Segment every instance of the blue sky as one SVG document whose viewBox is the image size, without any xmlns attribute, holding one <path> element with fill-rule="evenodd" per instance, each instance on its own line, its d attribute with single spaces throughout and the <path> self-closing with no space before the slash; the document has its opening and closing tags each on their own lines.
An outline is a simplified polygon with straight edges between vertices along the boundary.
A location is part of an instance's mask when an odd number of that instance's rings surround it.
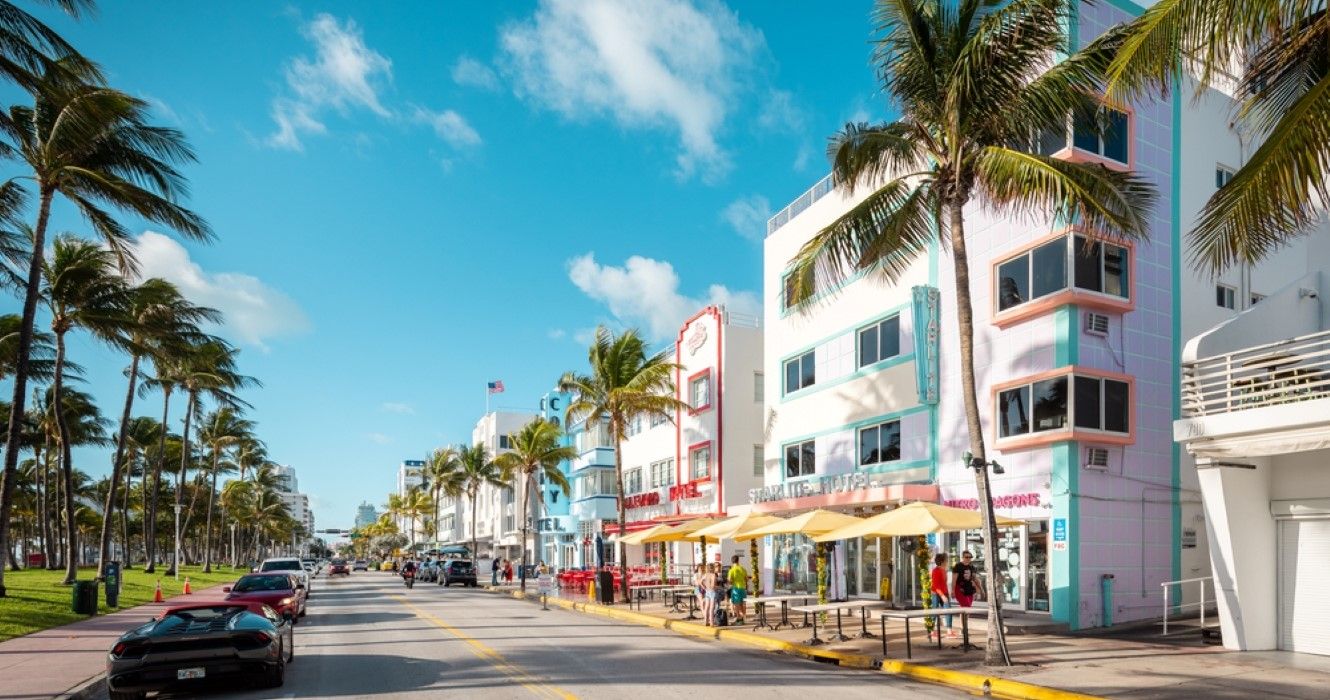
<svg viewBox="0 0 1330 700">
<path fill-rule="evenodd" d="M 599 323 L 638 327 L 663 340 L 686 314 L 710 300 L 755 313 L 760 307 L 761 238 L 766 218 L 826 173 L 825 138 L 848 119 L 878 118 L 885 112 L 870 67 L 871 3 L 717 2 L 670 0 L 646 2 L 374 3 L 143 3 L 103 0 L 98 17 L 78 23 L 50 18 L 81 51 L 103 64 L 114 86 L 153 102 L 161 122 L 182 128 L 198 152 L 189 203 L 211 221 L 220 239 L 208 247 L 146 232 L 139 253 L 146 273 L 174 279 L 194 299 L 228 313 L 224 334 L 242 347 L 242 369 L 265 383 L 248 397 L 273 459 L 297 467 L 302 490 L 311 495 L 319 527 L 349 527 L 358 501 L 383 502 L 401 459 L 420 457 L 436 445 L 465 441 L 484 407 L 484 382 L 501 378 L 508 387 L 495 406 L 531 408 L 562 371 L 583 366 L 587 333 Z M 85 339 L 75 339 L 70 354 L 88 367 L 89 384 L 108 416 L 118 413 L 124 360 Z M 108 472 L 104 451 L 82 451 L 75 466 L 98 475 Z M 60 208 L 56 230 L 87 231 L 77 217 Z M 138 403 L 138 413 L 160 415 L 160 398 Z"/>
</svg>

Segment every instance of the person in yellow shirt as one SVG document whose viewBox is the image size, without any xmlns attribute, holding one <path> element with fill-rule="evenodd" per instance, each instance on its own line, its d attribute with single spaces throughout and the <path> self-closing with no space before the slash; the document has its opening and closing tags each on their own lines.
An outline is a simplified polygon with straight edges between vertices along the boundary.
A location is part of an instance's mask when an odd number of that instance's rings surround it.
<svg viewBox="0 0 1330 700">
<path fill-rule="evenodd" d="M 739 563 L 740 557 L 735 554 L 732 558 L 732 564 L 725 577 L 730 586 L 730 601 L 735 614 L 734 624 L 742 624 L 746 618 L 747 572 Z"/>
</svg>

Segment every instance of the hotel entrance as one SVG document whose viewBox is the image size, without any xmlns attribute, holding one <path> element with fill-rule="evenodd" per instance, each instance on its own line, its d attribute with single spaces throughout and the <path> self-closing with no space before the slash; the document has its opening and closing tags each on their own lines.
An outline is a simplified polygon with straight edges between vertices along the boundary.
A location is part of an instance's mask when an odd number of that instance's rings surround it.
<svg viewBox="0 0 1330 700">
<path fill-rule="evenodd" d="M 997 560 L 991 568 L 985 558 L 983 530 L 970 530 L 947 534 L 946 548 L 953 566 L 963 550 L 973 554 L 973 563 L 982 578 L 992 571 L 997 578 L 997 590 L 1004 607 L 1036 612 L 1047 612 L 1051 609 L 1048 585 L 1048 548 L 1049 534 L 1048 519 L 1029 520 L 1024 527 L 999 528 L 997 544 Z"/>
</svg>

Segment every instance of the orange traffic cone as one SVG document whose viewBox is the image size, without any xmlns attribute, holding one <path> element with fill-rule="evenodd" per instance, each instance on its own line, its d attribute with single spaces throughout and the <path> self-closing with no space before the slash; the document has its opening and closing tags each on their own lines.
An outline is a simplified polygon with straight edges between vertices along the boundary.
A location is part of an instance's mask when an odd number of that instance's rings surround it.
<svg viewBox="0 0 1330 700">
<path fill-rule="evenodd" d="M 191 595 L 192 593 L 189 577 L 186 577 L 184 582 L 183 595 Z"/>
<path fill-rule="evenodd" d="M 158 603 L 164 602 L 161 584 L 160 579 L 158 579 L 156 585 L 155 591 L 154 598 L 153 602 Z"/>
</svg>

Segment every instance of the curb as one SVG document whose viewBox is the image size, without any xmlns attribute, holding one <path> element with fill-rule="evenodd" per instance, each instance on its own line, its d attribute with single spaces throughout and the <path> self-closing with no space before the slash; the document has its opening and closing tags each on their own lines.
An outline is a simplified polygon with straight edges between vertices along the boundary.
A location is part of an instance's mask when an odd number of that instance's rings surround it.
<svg viewBox="0 0 1330 700">
<path fill-rule="evenodd" d="M 739 630 L 714 628 L 690 622 L 667 619 L 593 603 L 582 603 L 555 597 L 546 599 L 548 604 L 567 610 L 597 615 L 626 622 L 667 630 L 693 637 L 733 642 L 769 651 L 786 653 L 817 661 L 831 661 L 846 668 L 877 669 L 884 673 L 952 687 L 983 695 L 1023 700 L 1103 700 L 1097 696 L 1062 690 L 999 677 L 891 660 L 884 660 L 873 656 L 819 649 L 805 645 L 771 638 Z M 507 594 L 516 599 L 539 602 L 539 594 L 525 594 L 520 591 L 497 589 L 486 586 L 482 589 L 492 593 Z"/>
<path fill-rule="evenodd" d="M 71 688 L 56 696 L 54 700 L 94 700 L 106 697 L 107 693 L 105 674 L 99 674 Z"/>
</svg>

